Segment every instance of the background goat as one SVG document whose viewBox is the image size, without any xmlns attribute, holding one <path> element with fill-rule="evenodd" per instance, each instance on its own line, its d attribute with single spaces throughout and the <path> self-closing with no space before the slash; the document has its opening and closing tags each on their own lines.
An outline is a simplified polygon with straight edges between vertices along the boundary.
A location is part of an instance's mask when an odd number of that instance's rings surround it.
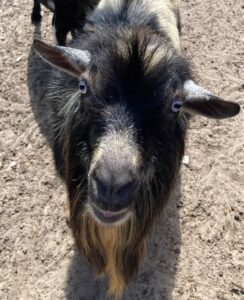
<svg viewBox="0 0 244 300">
<path fill-rule="evenodd" d="M 66 45 L 66 39 L 67 35 L 70 31 L 74 35 L 77 30 L 81 30 L 84 24 L 86 15 L 95 7 L 99 0 L 34 0 L 33 9 L 31 19 L 32 19 L 32 23 L 38 25 L 41 21 L 41 4 L 42 4 L 54 13 L 52 23 L 54 27 L 55 31 L 56 38 L 59 45 Z"/>
<path fill-rule="evenodd" d="M 35 97 L 40 104 L 45 103 L 47 109 L 45 116 L 57 170 L 66 182 L 70 203 L 70 214 L 72 228 L 77 244 L 98 275 L 107 274 L 109 278 L 109 294 L 119 297 L 123 292 L 125 285 L 136 275 L 145 251 L 146 238 L 163 209 L 174 186 L 175 179 L 178 173 L 184 150 L 188 114 L 199 114 L 207 117 L 220 119 L 235 116 L 240 108 L 238 104 L 222 100 L 194 83 L 189 63 L 180 55 L 179 44 L 179 1 L 113 0 L 102 0 L 88 19 L 83 30 L 76 36 L 68 47 L 51 46 L 39 40 L 34 41 L 34 47 L 45 62 L 36 55 L 30 56 L 29 83 L 31 98 Z"/>
</svg>

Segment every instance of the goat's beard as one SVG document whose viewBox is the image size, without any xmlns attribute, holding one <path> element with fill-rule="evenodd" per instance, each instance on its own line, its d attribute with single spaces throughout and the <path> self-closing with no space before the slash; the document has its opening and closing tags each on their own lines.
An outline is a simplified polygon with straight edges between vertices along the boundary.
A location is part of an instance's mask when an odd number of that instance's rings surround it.
<svg viewBox="0 0 244 300">
<path fill-rule="evenodd" d="M 122 296 L 125 286 L 137 275 L 140 263 L 144 257 L 146 245 L 147 230 L 142 231 L 142 224 L 138 224 L 137 218 L 133 216 L 126 222 L 119 226 L 108 226 L 98 223 L 85 208 L 82 210 L 77 209 L 77 205 L 80 201 L 80 193 L 77 192 L 76 199 L 72 199 L 70 208 L 71 216 L 71 225 L 76 242 L 78 246 L 82 251 L 84 255 L 98 276 L 108 275 L 109 281 L 108 295 L 118 298 Z"/>
</svg>

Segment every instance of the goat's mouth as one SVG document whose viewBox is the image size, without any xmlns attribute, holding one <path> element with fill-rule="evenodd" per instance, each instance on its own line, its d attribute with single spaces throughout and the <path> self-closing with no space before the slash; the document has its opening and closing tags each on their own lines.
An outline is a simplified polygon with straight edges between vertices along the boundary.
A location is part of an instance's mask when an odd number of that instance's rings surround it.
<svg viewBox="0 0 244 300">
<path fill-rule="evenodd" d="M 96 205 L 92 204 L 93 205 L 89 205 L 89 211 L 98 223 L 101 223 L 105 225 L 116 226 L 120 225 L 124 223 L 129 219 L 132 214 L 131 210 L 128 208 L 126 208 L 122 210 L 114 212 L 113 211 L 105 210 L 98 208 Z"/>
</svg>

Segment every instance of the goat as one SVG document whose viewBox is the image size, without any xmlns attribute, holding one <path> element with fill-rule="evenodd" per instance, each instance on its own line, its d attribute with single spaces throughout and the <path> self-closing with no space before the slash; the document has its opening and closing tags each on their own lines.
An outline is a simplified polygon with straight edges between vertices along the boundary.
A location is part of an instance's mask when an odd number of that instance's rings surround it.
<svg viewBox="0 0 244 300">
<path fill-rule="evenodd" d="M 37 54 L 33 53 L 30 57 L 29 82 L 30 97 L 40 106 L 45 105 L 44 117 L 57 171 L 66 183 L 69 198 L 71 227 L 77 244 L 97 275 L 108 275 L 109 281 L 108 294 L 117 297 L 122 295 L 125 287 L 136 275 L 145 253 L 147 237 L 164 208 L 174 187 L 176 178 L 179 172 L 185 146 L 185 137 L 190 115 L 201 115 L 209 118 L 220 119 L 236 116 L 241 108 L 237 103 L 223 100 L 195 83 L 190 64 L 180 53 L 179 28 L 179 0 L 101 0 L 95 10 L 88 16 L 84 26 L 67 47 L 49 45 L 35 38 L 33 46 Z"/>
<path fill-rule="evenodd" d="M 81 30 L 84 24 L 86 15 L 95 7 L 99 0 L 34 0 L 34 3 L 31 18 L 33 24 L 38 25 L 41 21 L 41 4 L 42 4 L 54 13 L 52 23 L 55 30 L 55 34 L 58 45 L 66 45 L 66 38 L 68 33 L 71 32 L 74 37 L 75 32 Z"/>
</svg>

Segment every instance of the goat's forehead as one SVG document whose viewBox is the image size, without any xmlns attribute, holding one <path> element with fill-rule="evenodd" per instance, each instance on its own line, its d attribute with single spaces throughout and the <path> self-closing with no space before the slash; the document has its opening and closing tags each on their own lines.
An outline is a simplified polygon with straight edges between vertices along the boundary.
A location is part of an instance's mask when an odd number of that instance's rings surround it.
<svg viewBox="0 0 244 300">
<path fill-rule="evenodd" d="M 117 62 L 120 60 L 125 64 L 130 64 L 133 60 L 137 60 L 137 63 L 143 64 L 146 69 L 146 65 L 150 71 L 155 66 L 162 61 L 166 61 L 170 59 L 175 56 L 177 52 L 167 39 L 158 37 L 155 33 L 156 32 L 146 29 L 139 28 L 139 29 L 133 31 L 129 29 L 125 30 L 119 30 L 115 33 L 109 33 L 109 31 L 107 35 L 102 34 L 98 39 L 94 39 L 92 44 L 90 44 L 91 51 L 94 55 L 95 60 L 102 61 L 106 60 L 107 65 L 112 61 L 116 61 L 116 66 L 118 66 Z"/>
<path fill-rule="evenodd" d="M 175 77 L 177 77 L 177 73 L 176 68 L 177 62 L 174 63 L 174 54 L 169 50 L 159 46 L 149 45 L 142 49 L 131 49 L 120 41 L 117 49 L 112 49 L 102 56 L 98 56 L 92 64 L 90 69 L 94 76 L 93 78 L 102 85 L 108 85 L 109 87 L 120 88 L 129 88 L 132 90 L 137 89 L 149 91 L 171 81 Z"/>
</svg>

